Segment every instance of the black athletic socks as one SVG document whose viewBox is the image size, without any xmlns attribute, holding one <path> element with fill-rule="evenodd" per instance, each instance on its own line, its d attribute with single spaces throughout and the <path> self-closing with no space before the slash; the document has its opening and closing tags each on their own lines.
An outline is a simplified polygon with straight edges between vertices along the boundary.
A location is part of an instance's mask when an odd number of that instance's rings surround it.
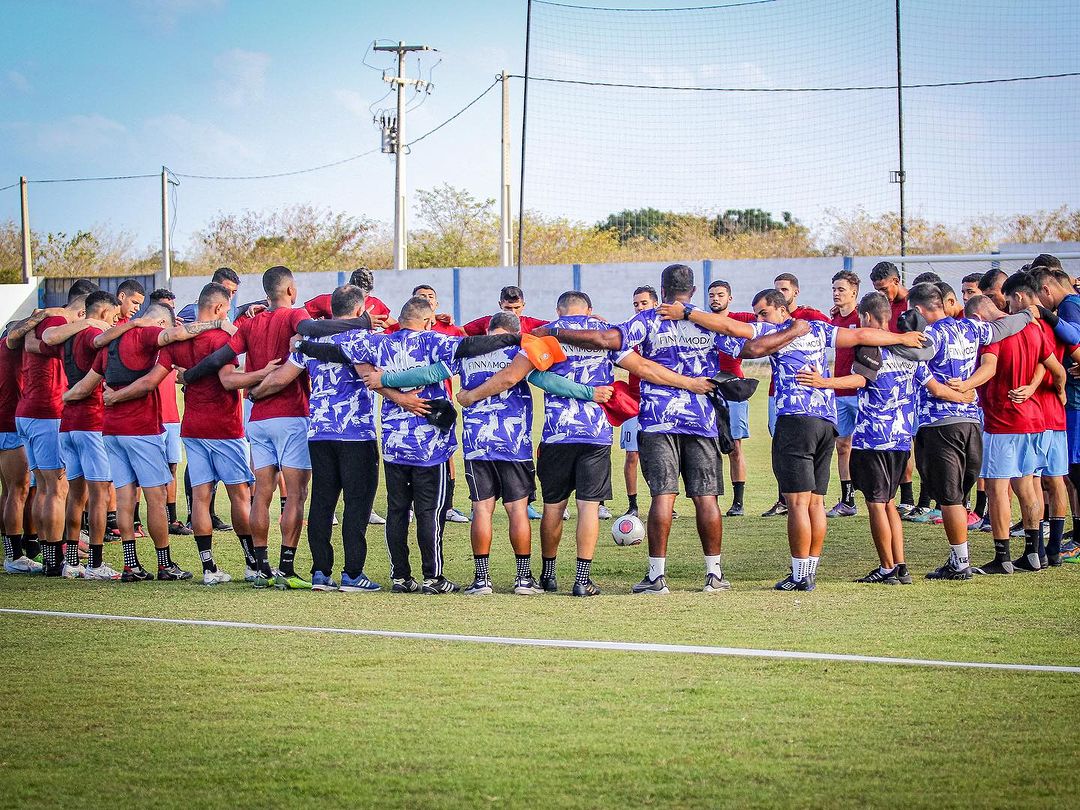
<svg viewBox="0 0 1080 810">
<path fill-rule="evenodd" d="M 14 554 L 14 543 L 15 537 L 10 535 L 4 534 L 2 538 L 4 554 L 5 559 L 17 559 Z"/>
<path fill-rule="evenodd" d="M 157 559 L 159 569 L 168 568 L 173 564 L 171 557 L 171 547 L 167 545 L 163 548 L 156 549 Z"/>
<path fill-rule="evenodd" d="M 217 567 L 212 552 L 212 535 L 196 535 L 194 539 L 196 544 L 204 572 L 217 572 Z"/>
<path fill-rule="evenodd" d="M 42 553 L 42 546 L 36 533 L 24 533 L 22 537 L 22 546 L 24 555 L 31 559 L 35 559 L 38 555 Z"/>
<path fill-rule="evenodd" d="M 556 570 L 556 557 L 542 557 L 542 577 L 547 578 L 551 578 L 555 576 Z"/>
<path fill-rule="evenodd" d="M 982 517 L 986 514 L 987 496 L 985 491 L 977 491 L 975 508 L 973 509 L 974 513 L 980 517 Z"/>
<path fill-rule="evenodd" d="M 173 523 L 177 522 L 177 518 L 176 503 L 172 502 L 166 504 L 167 514 L 169 523 Z"/>
<path fill-rule="evenodd" d="M 268 562 L 268 549 L 265 545 L 260 547 L 252 545 L 252 550 L 253 568 L 265 576 L 273 575 Z"/>
<path fill-rule="evenodd" d="M 103 563 L 103 545 L 99 544 L 90 544 L 89 549 L 89 565 L 93 568 L 99 568 Z"/>
<path fill-rule="evenodd" d="M 474 555 L 474 559 L 475 579 L 479 581 L 487 581 L 490 579 L 489 570 L 489 555 Z"/>
<path fill-rule="evenodd" d="M 132 568 L 136 568 L 140 566 L 136 550 L 136 544 L 134 540 L 122 540 L 122 546 L 123 558 L 125 567 Z"/>
<path fill-rule="evenodd" d="M 575 584 L 585 585 L 589 581 L 590 577 L 591 566 L 592 560 L 577 558 L 576 563 L 576 569 Z"/>
<path fill-rule="evenodd" d="M 1033 529 L 1029 529 L 1025 528 L 1025 547 L 1024 554 L 1038 554 L 1038 548 L 1041 537 L 1041 529 L 1037 528 Z"/>
<path fill-rule="evenodd" d="M 932 504 L 931 501 L 931 497 L 927 491 L 925 486 L 921 486 L 918 501 L 916 506 L 921 509 L 930 509 Z"/>
<path fill-rule="evenodd" d="M 42 558 L 46 576 L 59 576 L 63 562 L 61 548 L 63 544 L 58 542 L 55 543 L 46 541 L 42 543 Z"/>
<path fill-rule="evenodd" d="M 78 541 L 73 542 L 68 542 L 64 544 L 64 564 L 72 568 L 77 567 L 79 563 L 78 548 Z"/>
<path fill-rule="evenodd" d="M 1065 525 L 1065 517 L 1051 517 L 1049 520 L 1049 537 L 1046 549 L 1047 554 L 1052 555 L 1057 555 L 1061 553 L 1061 546 L 1063 538 Z"/>
<path fill-rule="evenodd" d="M 914 499 L 913 482 L 902 482 L 900 485 L 900 503 L 914 505 Z"/>
<path fill-rule="evenodd" d="M 745 481 L 733 481 L 733 496 L 732 505 L 743 505 L 744 503 Z"/>
<path fill-rule="evenodd" d="M 638 510 L 637 494 L 628 494 L 628 510 Z"/>
<path fill-rule="evenodd" d="M 282 545 L 280 548 L 280 556 L 279 569 L 283 575 L 287 577 L 295 575 L 294 564 L 296 549 Z"/>
<path fill-rule="evenodd" d="M 237 536 L 243 552 L 246 566 L 251 569 L 258 569 L 256 558 L 254 552 L 254 546 L 251 534 L 237 535 Z"/>
<path fill-rule="evenodd" d="M 284 513 L 288 499 L 287 496 L 279 498 L 280 508 Z"/>
<path fill-rule="evenodd" d="M 106 515 L 106 529 L 108 533 L 114 534 L 118 532 L 117 515 L 115 511 L 108 511 Z"/>
<path fill-rule="evenodd" d="M 1002 540 L 998 540 L 994 539 L 995 561 L 998 562 L 1011 562 L 1010 542 L 1008 539 Z"/>
<path fill-rule="evenodd" d="M 133 521 L 135 525 L 141 524 L 140 504 L 137 500 L 134 510 L 134 514 Z"/>
<path fill-rule="evenodd" d="M 841 502 L 849 506 L 855 506 L 855 495 L 853 486 L 851 480 L 841 480 Z"/>
<path fill-rule="evenodd" d="M 532 579 L 531 560 L 530 555 L 515 555 L 517 578 Z"/>
</svg>

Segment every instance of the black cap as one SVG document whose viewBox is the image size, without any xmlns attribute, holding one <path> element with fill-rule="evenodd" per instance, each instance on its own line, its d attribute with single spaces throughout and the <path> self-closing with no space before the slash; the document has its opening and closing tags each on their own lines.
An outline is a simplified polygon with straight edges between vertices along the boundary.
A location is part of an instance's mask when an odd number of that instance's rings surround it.
<svg viewBox="0 0 1080 810">
<path fill-rule="evenodd" d="M 428 422 L 438 428 L 442 432 L 448 432 L 453 428 L 457 416 L 457 412 L 454 406 L 448 399 L 442 398 L 429 400 L 430 411 L 424 416 Z"/>
<path fill-rule="evenodd" d="M 755 378 L 742 378 L 728 372 L 719 372 L 711 378 L 717 391 L 723 396 L 725 400 L 738 402 L 747 401 L 755 392 L 760 381 Z"/>
<path fill-rule="evenodd" d="M 927 325 L 927 320 L 917 310 L 913 308 L 902 313 L 897 320 L 897 328 L 898 332 L 903 333 L 914 331 L 923 332 Z"/>
</svg>

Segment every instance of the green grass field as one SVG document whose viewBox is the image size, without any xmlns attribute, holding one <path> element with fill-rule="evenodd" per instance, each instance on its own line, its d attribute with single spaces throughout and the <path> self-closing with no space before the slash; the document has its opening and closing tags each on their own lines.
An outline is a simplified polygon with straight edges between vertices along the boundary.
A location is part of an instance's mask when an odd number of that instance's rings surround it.
<svg viewBox="0 0 1080 810">
<path fill-rule="evenodd" d="M 307 633 L 90 621 L 0 614 L 0 677 L 7 698 L 0 702 L 0 806 L 285 806 L 297 804 L 415 806 L 1078 806 L 1080 740 L 1071 696 L 1080 684 L 1078 675 L 601 651 L 527 648 Z M 629 587 L 644 574 L 645 546 L 616 548 L 604 526 L 593 573 L 605 596 L 582 601 L 562 595 L 526 598 L 509 595 L 514 563 L 500 518 L 492 554 L 493 579 L 502 593 L 487 598 L 259 592 L 237 583 L 212 590 L 193 583 L 121 585 L 0 577 L 0 607 L 485 635 L 679 643 L 993 662 L 1079 665 L 1080 566 L 964 583 L 926 583 L 920 575 L 943 562 L 947 548 L 940 528 L 908 525 L 908 563 L 919 579 L 909 588 L 853 585 L 876 562 L 865 516 L 831 522 L 815 593 L 791 594 L 769 590 L 788 565 L 784 521 L 755 517 L 774 501 L 763 395 L 753 400 L 746 518 L 725 520 L 725 570 L 735 589 L 719 596 L 699 593 L 704 573 L 689 502 L 680 498 L 669 556 L 670 597 L 629 597 Z M 473 575 L 467 526 L 449 525 L 445 544 L 448 575 L 464 583 Z M 387 564 L 380 530 L 371 530 L 368 574 L 386 584 Z M 236 576 L 244 570 L 235 536 L 218 534 L 218 560 Z M 573 579 L 572 528 L 567 529 L 558 575 L 565 591 Z M 198 571 L 193 541 L 175 537 L 175 558 Z M 991 557 L 989 534 L 972 535 L 975 562 Z M 620 451 L 615 449 L 615 510 L 624 506 Z M 119 545 L 109 545 L 106 557 L 118 564 Z M 309 565 L 304 541 L 296 568 Z"/>
</svg>

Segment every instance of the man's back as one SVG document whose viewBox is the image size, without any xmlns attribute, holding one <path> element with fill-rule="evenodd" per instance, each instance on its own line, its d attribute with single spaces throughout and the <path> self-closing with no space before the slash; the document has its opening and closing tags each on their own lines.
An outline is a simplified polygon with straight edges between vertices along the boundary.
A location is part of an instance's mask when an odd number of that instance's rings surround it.
<svg viewBox="0 0 1080 810">
<path fill-rule="evenodd" d="M 275 359 L 285 360 L 290 352 L 289 341 L 296 332 L 297 325 L 308 318 L 307 310 L 281 307 L 261 312 L 252 318 L 241 321 L 236 332 L 229 341 L 230 347 L 238 354 L 246 353 L 245 369 L 249 372 L 259 370 Z M 290 383 L 277 393 L 254 402 L 250 422 L 279 417 L 306 417 L 308 413 L 308 393 L 306 377 L 300 377 Z"/>
<path fill-rule="evenodd" d="M 1017 334 L 983 348 L 983 354 L 992 354 L 998 357 L 995 375 L 980 389 L 984 429 L 988 433 L 1035 433 L 1043 431 L 1042 409 L 1038 397 L 1033 396 L 1021 403 L 1011 401 L 1009 391 L 1028 385 L 1031 381 L 1041 360 L 1053 354 L 1053 346 L 1049 344 L 1039 324 L 1031 323 Z"/>
</svg>

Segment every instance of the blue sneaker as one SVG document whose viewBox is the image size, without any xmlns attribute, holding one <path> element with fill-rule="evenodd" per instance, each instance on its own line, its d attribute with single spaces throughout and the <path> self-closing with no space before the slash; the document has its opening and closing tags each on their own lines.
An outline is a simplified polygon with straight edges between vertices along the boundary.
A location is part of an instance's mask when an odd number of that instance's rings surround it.
<svg viewBox="0 0 1080 810">
<path fill-rule="evenodd" d="M 322 591 L 322 592 L 338 590 L 339 587 L 332 577 L 317 571 L 313 574 L 310 587 L 314 591 Z"/>
<path fill-rule="evenodd" d="M 367 593 L 380 591 L 382 589 L 380 585 L 372 581 L 362 572 L 354 578 L 343 572 L 342 575 L 340 589 L 343 592 L 352 592 Z"/>
<path fill-rule="evenodd" d="M 541 520 L 542 514 L 530 503 L 527 507 L 528 518 L 531 520 Z"/>
<path fill-rule="evenodd" d="M 774 585 L 774 590 L 785 591 L 811 591 L 817 586 L 813 576 L 809 576 L 800 580 L 795 580 L 790 572 L 787 577 Z"/>
</svg>

